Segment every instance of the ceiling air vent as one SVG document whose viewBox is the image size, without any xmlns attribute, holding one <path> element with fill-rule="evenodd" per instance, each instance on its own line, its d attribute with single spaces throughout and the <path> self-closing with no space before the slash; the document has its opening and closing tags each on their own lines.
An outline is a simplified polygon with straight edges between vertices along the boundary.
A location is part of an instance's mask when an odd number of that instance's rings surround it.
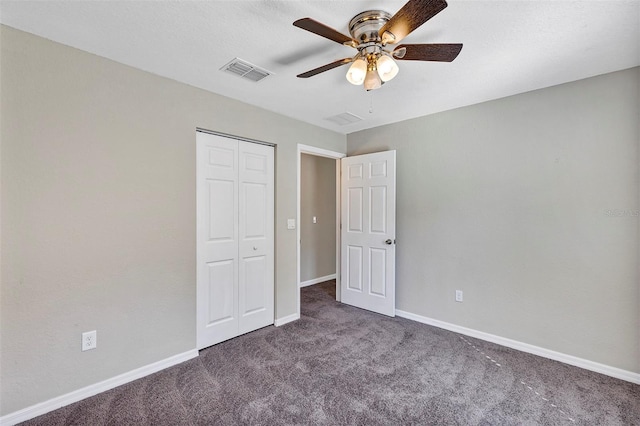
<svg viewBox="0 0 640 426">
<path fill-rule="evenodd" d="M 272 73 L 268 71 L 258 67 L 250 63 L 238 58 L 234 58 L 234 59 L 222 67 L 220 70 L 227 72 L 252 81 L 257 82 L 272 74 Z"/>
<path fill-rule="evenodd" d="M 345 112 L 340 114 L 333 116 L 325 118 L 325 119 L 341 126 L 354 123 L 362 120 L 362 118 L 348 112 Z"/>
</svg>

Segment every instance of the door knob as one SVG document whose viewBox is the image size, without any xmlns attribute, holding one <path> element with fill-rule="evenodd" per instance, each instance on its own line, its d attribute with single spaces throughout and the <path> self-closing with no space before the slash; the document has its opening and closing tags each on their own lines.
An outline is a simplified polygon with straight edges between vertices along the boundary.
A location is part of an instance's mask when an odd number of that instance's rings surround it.
<svg viewBox="0 0 640 426">
<path fill-rule="evenodd" d="M 390 239 L 387 239 L 385 242 L 385 244 L 390 245 L 394 242 Z"/>
</svg>

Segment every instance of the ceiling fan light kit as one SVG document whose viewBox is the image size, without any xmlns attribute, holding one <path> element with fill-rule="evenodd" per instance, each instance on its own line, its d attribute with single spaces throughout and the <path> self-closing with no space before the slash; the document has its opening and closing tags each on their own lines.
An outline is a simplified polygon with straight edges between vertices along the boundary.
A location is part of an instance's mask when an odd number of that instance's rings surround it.
<svg viewBox="0 0 640 426">
<path fill-rule="evenodd" d="M 349 47 L 359 50 L 354 57 L 341 59 L 298 75 L 299 78 L 307 78 L 340 66 L 352 63 L 346 75 L 347 80 L 353 85 L 363 85 L 367 91 L 379 88 L 383 83 L 392 80 L 400 70 L 395 60 L 410 60 L 451 62 L 456 58 L 462 48 L 462 44 L 418 44 L 402 45 L 393 50 L 386 49 L 387 45 L 396 44 L 425 22 L 447 7 L 446 0 L 409 0 L 394 16 L 382 10 L 372 10 L 363 12 L 353 17 L 349 23 L 350 37 L 310 18 L 303 18 L 295 21 L 293 25 Z"/>
</svg>

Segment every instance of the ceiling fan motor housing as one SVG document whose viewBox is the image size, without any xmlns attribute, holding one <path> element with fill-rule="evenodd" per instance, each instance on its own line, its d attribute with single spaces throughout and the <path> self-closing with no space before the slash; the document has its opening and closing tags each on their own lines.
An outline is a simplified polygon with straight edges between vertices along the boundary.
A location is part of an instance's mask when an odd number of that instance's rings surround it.
<svg viewBox="0 0 640 426">
<path fill-rule="evenodd" d="M 392 18 L 390 13 L 380 10 L 369 10 L 361 13 L 352 18 L 349 24 L 349 31 L 353 39 L 357 41 L 360 45 L 370 43 L 381 43 L 381 38 L 379 34 L 380 29 Z"/>
</svg>

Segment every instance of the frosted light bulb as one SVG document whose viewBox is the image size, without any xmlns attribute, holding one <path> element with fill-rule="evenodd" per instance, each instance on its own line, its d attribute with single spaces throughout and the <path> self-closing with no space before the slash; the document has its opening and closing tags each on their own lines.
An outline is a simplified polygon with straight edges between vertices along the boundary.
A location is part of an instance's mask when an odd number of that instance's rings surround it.
<svg viewBox="0 0 640 426">
<path fill-rule="evenodd" d="M 365 81 L 365 77 L 367 73 L 367 62 L 362 58 L 357 58 L 350 67 L 346 75 L 347 80 L 352 84 L 357 85 L 361 85 Z"/>
<path fill-rule="evenodd" d="M 385 55 L 381 55 L 377 61 L 377 70 L 381 80 L 384 82 L 390 81 L 392 79 L 398 74 L 399 68 L 394 60 L 389 56 Z"/>
<path fill-rule="evenodd" d="M 380 88 L 382 83 L 380 78 L 378 74 L 375 69 L 369 69 L 366 74 L 364 82 L 364 87 L 367 91 L 374 90 Z"/>
</svg>

